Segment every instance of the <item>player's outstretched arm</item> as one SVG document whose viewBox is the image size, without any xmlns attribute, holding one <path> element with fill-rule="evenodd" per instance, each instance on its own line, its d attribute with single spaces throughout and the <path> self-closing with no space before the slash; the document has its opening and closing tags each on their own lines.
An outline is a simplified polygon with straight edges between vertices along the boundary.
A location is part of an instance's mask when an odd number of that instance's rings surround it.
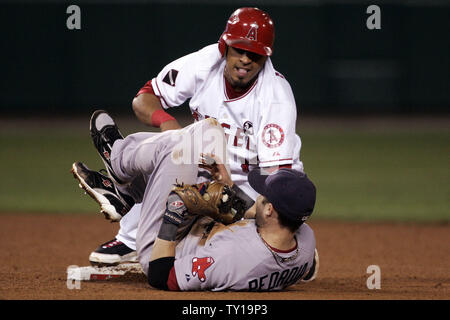
<svg viewBox="0 0 450 320">
<path fill-rule="evenodd" d="M 165 112 L 162 107 L 159 99 L 156 95 L 149 93 L 144 93 L 137 95 L 133 100 L 132 104 L 133 110 L 137 118 L 143 123 L 149 126 L 155 127 L 159 127 L 163 131 L 177 129 L 181 128 L 177 120 Z"/>
<path fill-rule="evenodd" d="M 148 278 L 148 282 L 152 287 L 165 290 L 171 289 L 168 283 L 170 273 L 174 265 L 175 256 L 176 238 L 177 231 L 180 225 L 184 220 L 187 213 L 187 208 L 177 194 L 172 192 L 169 195 L 162 223 L 157 237 L 154 243 L 149 263 Z"/>
</svg>

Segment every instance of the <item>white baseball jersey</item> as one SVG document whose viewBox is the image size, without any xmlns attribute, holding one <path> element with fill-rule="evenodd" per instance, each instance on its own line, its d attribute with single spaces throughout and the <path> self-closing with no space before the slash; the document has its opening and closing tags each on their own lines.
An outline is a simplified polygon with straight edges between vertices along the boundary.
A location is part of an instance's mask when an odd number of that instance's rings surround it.
<svg viewBox="0 0 450 320">
<path fill-rule="evenodd" d="M 228 149 L 227 162 L 230 167 L 232 180 L 245 192 L 255 200 L 257 194 L 249 185 L 247 181 L 247 174 L 251 166 L 269 167 L 290 164 L 293 169 L 303 171 L 303 165 L 299 158 L 301 141 L 296 132 L 296 123 L 297 111 L 294 97 L 290 85 L 282 75 L 275 70 L 269 57 L 253 85 L 245 94 L 232 100 L 227 96 L 223 72 L 226 62 L 219 52 L 217 44 L 212 44 L 198 51 L 177 59 L 166 66 L 151 82 L 155 94 L 160 97 L 161 103 L 164 108 L 176 107 L 190 99 L 189 105 L 195 119 L 200 120 L 210 117 L 217 119 L 224 129 L 228 143 Z"/>
<path fill-rule="evenodd" d="M 240 291 L 270 291 L 281 290 L 305 277 L 313 264 L 315 245 L 315 239 L 314 232 L 305 222 L 296 233 L 297 248 L 289 252 L 279 253 L 274 254 L 264 243 L 257 231 L 254 219 L 240 221 L 228 226 L 216 223 L 208 234 L 204 234 L 194 227 L 191 231 L 177 246 L 174 267 L 178 285 L 181 291 L 200 290 L 206 290 L 219 291 L 223 290 Z M 296 257 L 291 260 L 281 262 L 280 256 L 285 258 L 290 257 Z M 294 253 L 298 248 L 298 254 Z"/>
</svg>

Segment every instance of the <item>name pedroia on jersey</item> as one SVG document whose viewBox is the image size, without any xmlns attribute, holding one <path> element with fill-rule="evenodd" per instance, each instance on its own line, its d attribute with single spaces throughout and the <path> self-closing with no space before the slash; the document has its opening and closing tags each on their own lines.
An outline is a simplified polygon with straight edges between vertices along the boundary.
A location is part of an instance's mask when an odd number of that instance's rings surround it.
<svg viewBox="0 0 450 320">
<path fill-rule="evenodd" d="M 285 269 L 281 272 L 277 271 L 265 275 L 258 278 L 251 279 L 248 283 L 249 291 L 267 291 L 280 289 L 294 284 L 298 281 L 305 275 L 308 266 L 308 262 L 302 265 L 303 266 Z"/>
</svg>

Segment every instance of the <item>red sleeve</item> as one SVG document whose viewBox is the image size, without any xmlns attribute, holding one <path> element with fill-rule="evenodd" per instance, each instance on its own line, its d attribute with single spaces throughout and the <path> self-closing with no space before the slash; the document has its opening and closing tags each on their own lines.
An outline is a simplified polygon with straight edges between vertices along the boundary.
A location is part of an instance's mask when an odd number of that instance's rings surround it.
<svg viewBox="0 0 450 320">
<path fill-rule="evenodd" d="M 136 97 L 143 93 L 148 93 L 152 94 L 156 96 L 156 95 L 153 89 L 151 82 L 151 80 L 149 80 L 139 91 L 136 95 Z"/>
<path fill-rule="evenodd" d="M 169 276 L 167 282 L 168 289 L 171 291 L 180 291 L 180 289 L 177 282 L 175 270 L 174 266 L 173 266 L 170 271 Z"/>
</svg>

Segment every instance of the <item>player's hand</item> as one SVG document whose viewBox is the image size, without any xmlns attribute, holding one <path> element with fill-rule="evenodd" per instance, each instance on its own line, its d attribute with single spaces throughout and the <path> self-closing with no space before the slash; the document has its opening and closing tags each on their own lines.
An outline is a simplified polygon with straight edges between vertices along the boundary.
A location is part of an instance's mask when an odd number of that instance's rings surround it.
<svg viewBox="0 0 450 320">
<path fill-rule="evenodd" d="M 234 184 L 224 164 L 220 160 L 219 158 L 212 154 L 207 154 L 201 153 L 201 155 L 199 167 L 203 168 L 209 171 L 214 180 L 225 184 L 231 187 Z"/>
</svg>

